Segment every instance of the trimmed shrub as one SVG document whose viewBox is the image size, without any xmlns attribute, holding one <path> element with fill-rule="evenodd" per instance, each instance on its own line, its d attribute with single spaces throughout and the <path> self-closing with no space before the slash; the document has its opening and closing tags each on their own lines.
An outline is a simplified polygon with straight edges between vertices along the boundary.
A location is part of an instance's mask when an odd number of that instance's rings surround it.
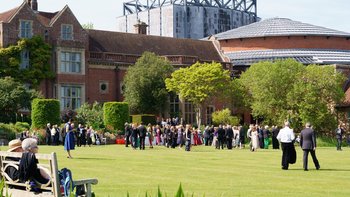
<svg viewBox="0 0 350 197">
<path fill-rule="evenodd" d="M 142 123 L 146 125 L 150 123 L 150 124 L 155 125 L 156 123 L 156 117 L 153 115 L 147 114 L 144 114 L 140 115 L 132 115 L 132 122 L 134 123 L 138 123 L 138 124 L 142 122 Z"/>
<path fill-rule="evenodd" d="M 26 130 L 29 130 L 30 128 L 30 127 L 29 123 L 25 122 L 16 122 L 15 127 L 15 128 L 17 132 L 18 133 L 22 132 Z"/>
<path fill-rule="evenodd" d="M 9 141 L 16 138 L 16 129 L 14 124 L 8 124 L 0 123 L 0 138 L 5 139 L 7 139 Z"/>
<path fill-rule="evenodd" d="M 32 118 L 32 128 L 36 129 L 39 128 L 45 128 L 45 127 L 47 123 L 51 123 L 51 125 L 56 124 L 60 124 L 60 104 L 58 100 L 54 99 L 34 99 L 32 105 L 31 120 Z"/>
<path fill-rule="evenodd" d="M 106 128 L 112 128 L 115 130 L 124 130 L 124 123 L 129 121 L 129 107 L 128 103 L 124 102 L 105 102 L 103 106 L 103 117 L 104 123 Z"/>
</svg>

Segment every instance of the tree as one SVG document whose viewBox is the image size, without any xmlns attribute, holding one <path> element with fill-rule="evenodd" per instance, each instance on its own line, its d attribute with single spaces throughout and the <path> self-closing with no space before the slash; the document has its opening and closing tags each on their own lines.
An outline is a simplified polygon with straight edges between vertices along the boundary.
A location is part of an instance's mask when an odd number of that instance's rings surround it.
<svg viewBox="0 0 350 197">
<path fill-rule="evenodd" d="M 14 122 L 18 112 L 18 110 L 23 109 L 31 109 L 31 101 L 35 98 L 37 98 L 42 97 L 39 92 L 38 92 L 34 90 L 27 90 L 25 86 L 20 83 L 15 81 L 13 78 L 9 77 L 4 77 L 6 78 L 0 78 L 0 112 L 1 110 L 0 118 L 0 122 Z"/>
<path fill-rule="evenodd" d="M 50 78 L 54 76 L 53 72 L 50 70 L 50 66 L 49 62 L 51 57 L 51 47 L 39 36 L 34 36 L 33 38 L 27 39 L 22 39 L 17 42 L 17 45 L 12 45 L 6 48 L 0 48 L 0 77 L 4 77 L 9 76 L 22 83 L 26 83 L 30 84 L 33 88 L 37 87 L 43 79 Z M 29 54 L 29 68 L 20 68 L 21 62 L 21 53 L 27 51 Z"/>
<path fill-rule="evenodd" d="M 201 106 L 207 101 L 215 96 L 221 94 L 227 90 L 226 85 L 230 83 L 230 78 L 229 71 L 224 69 L 220 63 L 198 63 L 198 62 L 187 68 L 181 68 L 172 73 L 171 78 L 167 78 L 165 81 L 167 89 L 176 93 L 179 94 L 180 98 L 185 99 L 193 103 L 195 107 L 197 123 L 199 127 L 201 123 Z"/>
<path fill-rule="evenodd" d="M 252 110 L 253 117 L 263 117 L 266 122 L 277 124 L 289 119 L 293 126 L 299 128 L 306 122 L 310 122 L 320 129 L 324 130 L 331 129 L 334 125 L 333 105 L 340 102 L 344 97 L 344 93 L 342 89 L 342 85 L 344 78 L 340 73 L 336 73 L 334 67 L 330 66 L 317 66 L 315 65 L 305 66 L 292 59 L 286 60 L 279 60 L 275 62 L 261 62 L 253 65 L 237 80 L 237 84 L 241 85 L 245 88 L 244 95 L 245 102 Z"/>
<path fill-rule="evenodd" d="M 238 117 L 234 116 L 231 115 L 231 111 L 227 108 L 220 111 L 215 111 L 212 115 L 213 122 L 216 124 L 223 124 L 238 125 L 240 120 L 239 119 Z"/>
<path fill-rule="evenodd" d="M 82 27 L 85 29 L 94 29 L 94 24 L 91 22 L 89 22 L 85 24 L 82 24 Z"/>
<path fill-rule="evenodd" d="M 95 102 L 91 105 L 87 103 L 84 103 L 81 107 L 77 109 L 77 113 L 76 117 L 78 122 L 86 125 L 93 126 L 94 129 L 99 129 L 104 128 L 103 121 L 103 105 L 102 105 L 97 102 Z"/>
<path fill-rule="evenodd" d="M 124 92 L 125 102 L 129 103 L 130 110 L 132 114 L 144 113 L 151 114 L 158 114 L 164 111 L 168 102 L 168 93 L 165 87 L 165 78 L 169 76 L 173 72 L 173 68 L 168 61 L 162 58 L 157 56 L 153 53 L 149 52 L 145 52 L 137 61 L 135 65 L 128 68 L 124 81 L 125 88 Z"/>
</svg>

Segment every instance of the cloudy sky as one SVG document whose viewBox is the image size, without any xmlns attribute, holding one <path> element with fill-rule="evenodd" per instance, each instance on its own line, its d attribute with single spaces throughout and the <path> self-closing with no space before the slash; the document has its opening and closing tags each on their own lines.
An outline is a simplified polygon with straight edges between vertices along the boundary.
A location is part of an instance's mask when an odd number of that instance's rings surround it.
<svg viewBox="0 0 350 197">
<path fill-rule="evenodd" d="M 350 0 L 257 0 L 258 8 L 258 16 L 263 19 L 275 17 L 281 17 L 325 27 L 347 32 L 350 33 L 350 10 Z M 123 3 L 131 0 L 38 0 L 39 8 L 40 11 L 53 12 L 61 10 L 66 4 L 70 7 L 81 24 L 93 23 L 95 29 L 109 30 L 113 31 L 116 30 L 116 17 L 123 15 Z M 24 0 L 0 0 L 0 13 L 20 5 Z"/>
</svg>

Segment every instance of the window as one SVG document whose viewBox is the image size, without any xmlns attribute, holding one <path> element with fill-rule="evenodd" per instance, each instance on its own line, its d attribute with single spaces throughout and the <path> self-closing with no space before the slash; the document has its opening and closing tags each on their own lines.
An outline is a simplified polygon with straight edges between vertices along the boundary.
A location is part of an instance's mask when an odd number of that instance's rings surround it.
<svg viewBox="0 0 350 197">
<path fill-rule="evenodd" d="M 207 106 L 206 111 L 206 123 L 207 125 L 211 125 L 212 123 L 212 114 L 214 111 L 214 107 L 212 106 Z"/>
<path fill-rule="evenodd" d="M 69 52 L 61 52 L 61 72 L 74 73 L 80 73 L 81 71 L 81 53 Z"/>
<path fill-rule="evenodd" d="M 170 96 L 170 109 L 169 114 L 170 112 L 170 117 L 180 117 L 179 99 L 179 96 L 175 94 L 171 93 Z"/>
<path fill-rule="evenodd" d="M 29 52 L 28 50 L 25 50 L 21 51 L 21 58 L 20 69 L 28 69 L 29 67 Z"/>
<path fill-rule="evenodd" d="M 63 24 L 61 27 L 61 39 L 66 40 L 73 40 L 73 26 L 71 25 Z"/>
<path fill-rule="evenodd" d="M 61 86 L 61 109 L 64 110 L 69 109 L 74 110 L 80 107 L 82 98 L 81 97 L 81 87 L 77 86 Z"/>
<path fill-rule="evenodd" d="M 106 81 L 99 81 L 99 92 L 102 94 L 107 94 L 109 91 L 109 83 Z"/>
<path fill-rule="evenodd" d="M 185 104 L 185 120 L 186 124 L 191 124 L 196 122 L 196 115 L 193 104 L 190 102 L 186 101 Z"/>
<path fill-rule="evenodd" d="M 20 20 L 20 29 L 19 27 L 20 31 L 19 36 L 21 38 L 31 38 L 32 36 L 32 21 L 24 20 Z"/>
</svg>

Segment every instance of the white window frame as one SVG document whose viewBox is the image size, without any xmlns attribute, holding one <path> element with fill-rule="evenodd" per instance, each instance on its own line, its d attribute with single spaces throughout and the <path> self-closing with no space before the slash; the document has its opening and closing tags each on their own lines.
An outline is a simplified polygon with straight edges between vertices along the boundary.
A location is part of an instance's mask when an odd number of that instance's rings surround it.
<svg viewBox="0 0 350 197">
<path fill-rule="evenodd" d="M 178 118 L 181 114 L 180 105 L 180 99 L 178 95 L 174 94 L 175 95 L 169 95 L 170 100 L 169 113 L 174 116 L 176 114 L 178 114 Z"/>
<path fill-rule="evenodd" d="M 33 21 L 29 20 L 19 20 L 19 38 L 31 38 L 33 35 Z"/>
<path fill-rule="evenodd" d="M 186 124 L 191 124 L 196 123 L 196 116 L 195 107 L 192 102 L 186 101 L 185 100 L 184 107 L 184 115 Z"/>
<path fill-rule="evenodd" d="M 73 40 L 73 25 L 69 24 L 62 24 L 61 27 L 61 39 L 64 40 Z"/>
<path fill-rule="evenodd" d="M 64 85 L 60 85 L 59 90 L 60 100 L 61 106 L 61 110 L 75 110 L 81 107 L 81 106 L 84 101 L 84 87 L 80 85 L 68 85 L 62 84 Z"/>
<path fill-rule="evenodd" d="M 207 126 L 209 124 L 213 124 L 212 119 L 212 113 L 215 112 L 215 106 L 211 105 L 208 105 L 206 108 L 206 122 Z"/>
<path fill-rule="evenodd" d="M 62 51 L 60 53 L 60 61 L 59 68 L 61 73 L 82 73 L 82 61 L 83 61 L 81 52 Z"/>
</svg>

